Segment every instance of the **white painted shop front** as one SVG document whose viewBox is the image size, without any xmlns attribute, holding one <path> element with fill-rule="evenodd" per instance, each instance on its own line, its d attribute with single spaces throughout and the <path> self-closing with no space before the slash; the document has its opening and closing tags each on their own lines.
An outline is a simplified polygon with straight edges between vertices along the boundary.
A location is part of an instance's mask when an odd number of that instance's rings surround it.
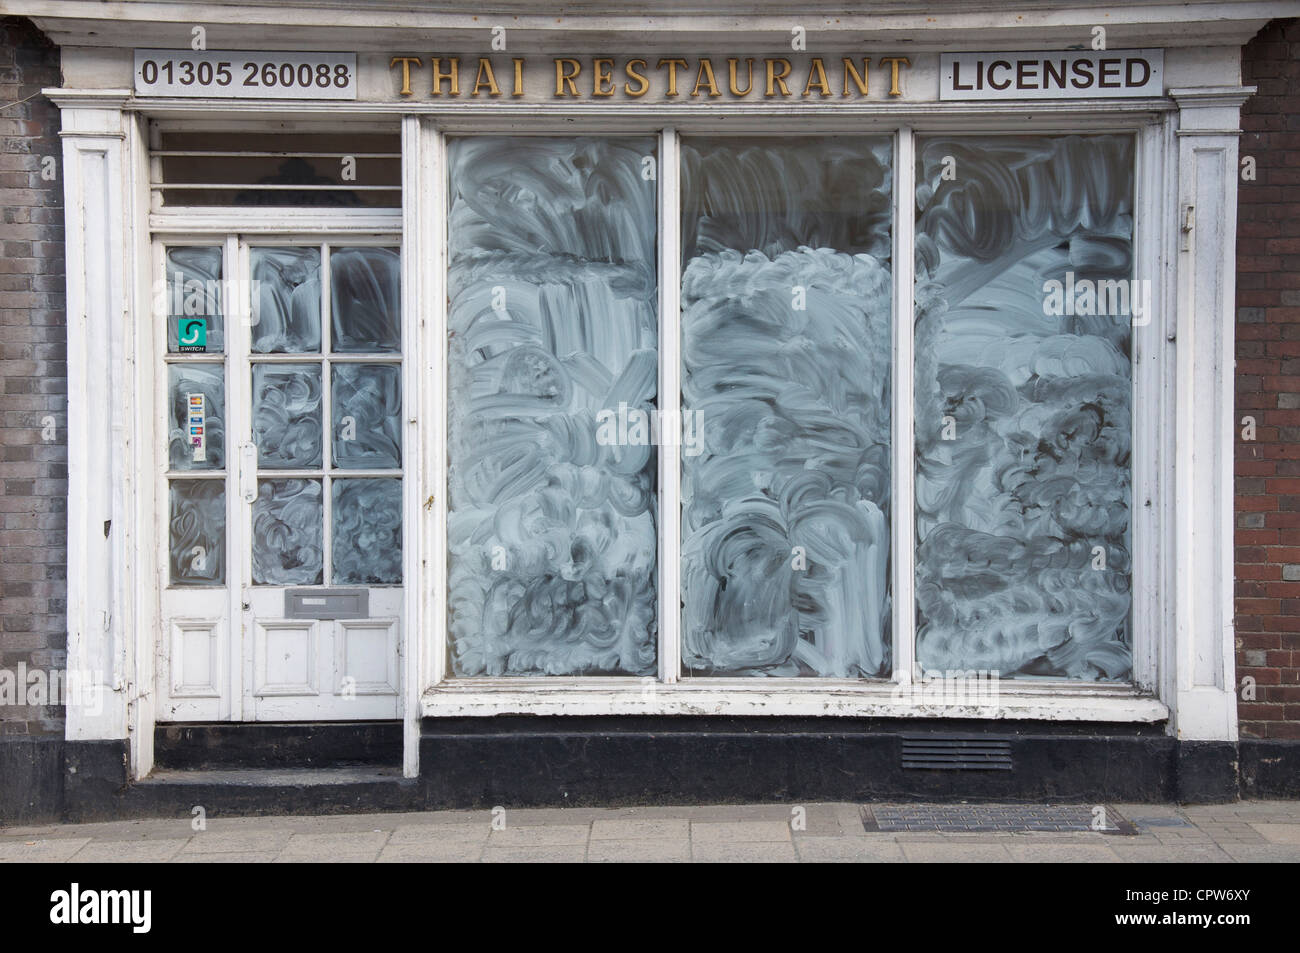
<svg viewBox="0 0 1300 953">
<path fill-rule="evenodd" d="M 412 3 L 130 4 L 108 21 L 97 3 L 12 3 L 62 46 L 63 177 L 66 195 L 69 352 L 69 669 L 102 675 L 103 710 L 68 709 L 68 739 L 129 739 L 134 777 L 151 770 L 153 726 L 167 721 L 404 719 L 407 776 L 416 775 L 421 718 L 505 713 L 799 715 L 1163 722 L 1183 740 L 1236 740 L 1232 607 L 1232 496 L 1234 272 L 1241 44 L 1294 3 L 979 6 L 896 4 L 883 14 L 783 13 L 767 5 L 650 18 L 621 8 L 557 17 L 431 13 Z M 249 156 L 389 170 L 317 185 L 349 205 L 307 207 L 305 179 L 282 186 L 298 207 L 276 204 L 274 177 L 239 178 Z M 623 396 L 688 429 L 645 450 L 624 425 L 614 452 L 594 426 Z M 554 448 L 559 418 L 589 422 L 587 462 L 507 493 L 527 461 Z M 1027 275 L 1040 298 L 1060 276 L 1052 330 L 1008 333 L 1002 301 L 1022 301 Z M 926 676 L 949 669 L 998 673 L 995 703 L 926 694 Z M 220 288 L 197 345 L 182 347 L 187 281 L 204 274 Z M 795 314 L 843 315 L 875 348 L 798 316 L 759 326 L 776 296 Z M 1075 290 L 1124 289 L 1123 327 L 1103 326 Z M 586 382 L 608 400 L 564 417 L 536 409 Z M 959 192 L 962 174 L 987 191 L 1001 181 L 1033 201 L 1012 209 Z M 639 497 L 573 514 L 586 479 Z M 791 377 L 776 397 L 746 375 L 747 359 Z M 556 317 L 579 298 L 603 319 L 575 331 Z M 308 95 L 317 76 L 340 78 L 351 99 Z M 608 251 L 583 257 L 567 245 L 609 229 Z M 503 379 L 535 384 L 528 413 Z M 837 440 L 858 448 L 840 484 Z M 754 333 L 714 338 L 720 315 Z M 861 410 L 860 381 L 875 380 L 873 416 Z M 517 456 L 489 459 L 515 430 Z M 809 385 L 808 374 L 842 359 L 841 370 Z M 1022 455 L 991 474 L 997 450 Z M 222 531 L 203 536 L 204 506 Z"/>
</svg>

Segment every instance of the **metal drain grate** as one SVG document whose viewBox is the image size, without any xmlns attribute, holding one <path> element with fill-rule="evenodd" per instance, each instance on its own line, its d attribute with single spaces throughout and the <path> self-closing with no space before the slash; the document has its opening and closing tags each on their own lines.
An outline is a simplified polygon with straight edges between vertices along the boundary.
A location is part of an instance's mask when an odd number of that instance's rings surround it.
<svg viewBox="0 0 1300 953">
<path fill-rule="evenodd" d="M 919 805 L 864 805 L 861 810 L 864 827 L 868 832 L 918 832 L 941 833 L 1092 832 L 1132 835 L 1137 833 L 1136 827 L 1110 806 L 1072 805 L 943 805 L 923 804 Z"/>
<path fill-rule="evenodd" d="M 977 736 L 922 734 L 902 736 L 902 768 L 907 769 L 947 770 L 988 770 L 1009 771 L 1013 769 L 1010 741 L 991 740 Z"/>
</svg>

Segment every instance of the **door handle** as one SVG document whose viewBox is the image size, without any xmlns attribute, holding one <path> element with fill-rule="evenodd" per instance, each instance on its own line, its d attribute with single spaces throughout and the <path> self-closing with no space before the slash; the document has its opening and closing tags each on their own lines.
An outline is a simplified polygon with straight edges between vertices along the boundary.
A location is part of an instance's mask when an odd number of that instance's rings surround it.
<svg viewBox="0 0 1300 953">
<path fill-rule="evenodd" d="M 256 465 L 257 461 L 257 446 L 249 441 L 240 445 L 240 494 L 244 503 L 252 503 L 256 500 L 257 494 Z"/>
</svg>

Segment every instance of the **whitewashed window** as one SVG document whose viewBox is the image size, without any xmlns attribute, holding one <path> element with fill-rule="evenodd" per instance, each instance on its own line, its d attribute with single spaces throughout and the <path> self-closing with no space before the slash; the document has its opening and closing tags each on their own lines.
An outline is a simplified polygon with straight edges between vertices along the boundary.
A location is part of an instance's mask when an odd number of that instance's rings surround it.
<svg viewBox="0 0 1300 953">
<path fill-rule="evenodd" d="M 973 669 L 1023 680 L 1133 683 L 1132 482 L 1133 328 L 1151 313 L 1150 289 L 1136 280 L 1135 136 L 1123 133 L 1030 136 L 924 135 L 800 135 L 523 136 L 469 135 L 446 138 L 448 318 L 447 668 L 451 677 L 614 675 L 720 686 L 814 679 L 843 684 Z M 660 298 L 681 308 L 661 333 L 654 316 Z M 900 327 L 899 303 L 915 308 L 914 327 Z M 656 392 L 655 367 L 681 391 Z M 655 238 L 676 254 L 656 266 Z M 675 442 L 659 480 L 654 459 Z M 680 544 L 680 559 L 667 564 L 663 547 Z"/>
</svg>

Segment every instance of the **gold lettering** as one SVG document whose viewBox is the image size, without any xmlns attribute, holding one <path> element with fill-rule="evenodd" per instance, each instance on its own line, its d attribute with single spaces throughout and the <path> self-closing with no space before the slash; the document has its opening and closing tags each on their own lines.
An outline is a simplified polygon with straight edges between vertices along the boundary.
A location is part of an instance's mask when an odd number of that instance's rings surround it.
<svg viewBox="0 0 1300 953">
<path fill-rule="evenodd" d="M 736 96 L 745 96 L 749 94 L 752 89 L 752 72 L 753 58 L 746 58 L 747 70 L 747 85 L 744 90 L 738 89 L 737 78 L 737 64 L 739 60 L 735 58 L 728 59 L 729 69 L 729 88 L 731 93 Z"/>
<path fill-rule="evenodd" d="M 578 95 L 575 80 L 581 71 L 581 66 L 578 60 L 567 58 L 556 58 L 554 62 L 555 68 L 555 97 L 561 97 L 568 95 L 576 97 Z M 567 72 L 565 68 L 566 64 L 572 66 L 572 73 Z"/>
<path fill-rule="evenodd" d="M 612 81 L 613 77 L 612 70 L 615 60 L 607 58 L 598 58 L 593 60 L 593 96 L 607 97 L 613 95 L 615 91 Z"/>
<path fill-rule="evenodd" d="M 844 66 L 844 74 L 843 97 L 850 97 L 849 82 L 851 77 L 861 96 L 868 96 L 869 58 L 864 58 L 862 62 L 862 74 L 858 74 L 853 60 L 845 57 L 842 61 Z"/>
<path fill-rule="evenodd" d="M 480 88 L 488 88 L 490 96 L 495 97 L 502 95 L 495 79 L 493 69 L 490 61 L 486 58 L 480 58 L 478 62 L 478 68 L 474 85 L 471 96 L 478 96 Z"/>
<path fill-rule="evenodd" d="M 643 74 L 633 69 L 633 64 L 639 64 L 641 68 L 646 68 L 648 64 L 644 59 L 631 59 L 625 66 L 625 72 L 629 78 L 637 80 L 640 87 L 634 92 L 628 83 L 624 83 L 624 90 L 626 95 L 633 98 L 638 98 L 645 95 L 649 88 L 648 78 Z"/>
<path fill-rule="evenodd" d="M 524 59 L 520 58 L 513 58 L 514 76 L 512 91 L 512 97 L 521 97 L 524 95 L 523 86 L 523 75 Z"/>
<path fill-rule="evenodd" d="M 390 63 L 390 70 L 400 61 L 402 65 L 402 87 L 400 91 L 400 95 L 407 96 L 413 95 L 410 86 L 410 65 L 413 63 L 417 66 L 421 65 L 422 60 L 418 57 L 400 57 L 394 56 Z"/>
<path fill-rule="evenodd" d="M 882 64 L 887 63 L 891 65 L 891 86 L 889 92 L 889 96 L 901 96 L 901 91 L 899 85 L 899 64 L 910 66 L 910 60 L 906 57 L 889 57 L 880 59 Z"/>
<path fill-rule="evenodd" d="M 695 84 L 691 94 L 692 97 L 698 97 L 702 86 L 707 85 L 709 97 L 718 97 L 722 95 L 718 89 L 711 62 L 708 58 L 701 58 Z"/>
<path fill-rule="evenodd" d="M 822 97 L 828 97 L 832 95 L 821 57 L 814 57 L 811 61 L 807 82 L 801 95 L 807 97 L 814 86 L 820 88 Z M 815 83 L 814 76 L 820 77 Z"/>
<path fill-rule="evenodd" d="M 656 67 L 662 70 L 667 63 L 670 68 L 670 73 L 668 89 L 666 94 L 669 98 L 678 96 L 677 85 L 677 70 L 679 66 L 683 69 L 687 68 L 689 64 L 685 59 L 661 59 Z"/>
<path fill-rule="evenodd" d="M 450 68 L 448 72 L 442 72 L 441 68 L 442 58 L 431 58 L 431 63 L 433 74 L 432 95 L 437 96 L 442 95 L 442 83 L 448 80 L 450 84 L 450 95 L 459 96 L 458 77 L 458 57 L 451 57 L 449 60 Z"/>
<path fill-rule="evenodd" d="M 782 96 L 787 97 L 791 95 L 789 90 L 784 81 L 791 71 L 791 62 L 785 58 L 769 59 L 765 60 L 767 77 L 765 98 L 769 98 L 775 95 L 774 90 L 775 85 L 780 85 Z M 774 71 L 777 63 L 783 64 L 783 70 L 778 74 Z"/>
</svg>

